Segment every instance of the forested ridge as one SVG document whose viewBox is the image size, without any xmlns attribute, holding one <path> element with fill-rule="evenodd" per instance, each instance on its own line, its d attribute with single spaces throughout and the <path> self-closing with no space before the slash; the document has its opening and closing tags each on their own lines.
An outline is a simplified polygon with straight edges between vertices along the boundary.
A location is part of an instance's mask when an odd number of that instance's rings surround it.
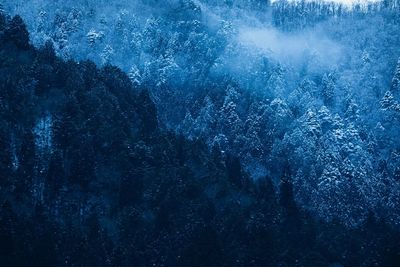
<svg viewBox="0 0 400 267">
<path fill-rule="evenodd" d="M 398 152 L 400 72 L 399 49 L 399 2 L 389 1 L 348 9 L 336 4 L 276 2 L 272 5 L 261 1 L 165 1 L 135 1 L 143 10 L 142 17 L 153 14 L 147 21 L 123 8 L 125 1 L 109 9 L 120 9 L 116 19 L 98 14 L 91 1 L 60 6 L 53 20 L 43 19 L 53 7 L 51 3 L 39 1 L 31 4 L 43 3 L 40 17 L 28 17 L 28 27 L 19 15 L 8 16 L 0 4 L 0 265 L 5 266 L 399 266 L 400 169 Z M 240 12 L 266 20 L 243 22 Z M 216 19 L 229 9 L 232 21 Z M 108 9 L 107 5 L 100 1 L 97 9 Z M 21 13 L 30 12 L 26 7 L 18 7 Z M 213 6 L 215 14 L 206 13 Z M 377 23 L 370 28 L 366 21 Z"/>
</svg>

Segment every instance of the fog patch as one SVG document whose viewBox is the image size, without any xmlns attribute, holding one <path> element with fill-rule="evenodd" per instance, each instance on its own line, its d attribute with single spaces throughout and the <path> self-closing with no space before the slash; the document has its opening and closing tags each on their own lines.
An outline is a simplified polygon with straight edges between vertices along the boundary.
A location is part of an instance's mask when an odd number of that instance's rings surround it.
<svg viewBox="0 0 400 267">
<path fill-rule="evenodd" d="M 279 62 L 283 62 L 295 64 L 300 64 L 306 60 L 309 61 L 311 57 L 318 61 L 320 67 L 333 67 L 338 64 L 339 64 L 342 56 L 342 50 L 341 46 L 321 34 L 315 33 L 317 32 L 306 31 L 298 33 L 284 33 L 270 27 L 250 27 L 244 26 L 239 28 L 237 40 L 241 45 L 250 49 L 256 48 L 258 50 Z"/>
</svg>

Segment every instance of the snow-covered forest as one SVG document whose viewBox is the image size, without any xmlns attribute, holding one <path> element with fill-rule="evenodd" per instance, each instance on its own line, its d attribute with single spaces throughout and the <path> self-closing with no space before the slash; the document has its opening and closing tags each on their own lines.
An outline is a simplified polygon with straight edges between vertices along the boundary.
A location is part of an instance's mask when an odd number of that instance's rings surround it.
<svg viewBox="0 0 400 267">
<path fill-rule="evenodd" d="M 347 6 L 332 2 L 243 0 L 63 0 L 4 0 L 0 7 L 0 165 L 1 242 L 13 256 L 0 259 L 25 266 L 23 250 L 41 265 L 90 266 L 326 266 L 394 266 L 400 259 L 400 196 L 400 7 L 400 0 L 368 2 Z M 51 248 L 59 257 L 45 255 Z M 90 256 L 83 256 L 80 249 Z"/>
</svg>

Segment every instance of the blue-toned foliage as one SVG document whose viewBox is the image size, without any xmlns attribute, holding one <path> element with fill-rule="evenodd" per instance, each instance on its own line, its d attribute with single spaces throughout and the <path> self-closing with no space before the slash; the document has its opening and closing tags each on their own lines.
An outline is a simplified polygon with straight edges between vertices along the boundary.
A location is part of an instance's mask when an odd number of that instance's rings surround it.
<svg viewBox="0 0 400 267">
<path fill-rule="evenodd" d="M 400 62 L 400 2 L 396 0 L 359 4 L 350 7 L 328 2 L 243 0 L 237 1 L 198 0 L 33 1 L 5 0 L 0 7 L 0 220 L 0 262 L 6 266 L 27 265 L 141 266 L 394 266 L 399 262 L 400 192 Z"/>
</svg>

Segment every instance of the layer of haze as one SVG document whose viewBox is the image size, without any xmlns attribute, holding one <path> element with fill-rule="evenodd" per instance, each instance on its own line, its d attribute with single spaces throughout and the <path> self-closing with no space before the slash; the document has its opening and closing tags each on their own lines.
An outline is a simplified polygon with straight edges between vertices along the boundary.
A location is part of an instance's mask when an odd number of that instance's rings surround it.
<svg viewBox="0 0 400 267">
<path fill-rule="evenodd" d="M 340 58 L 341 52 L 340 46 L 334 42 L 323 36 L 314 32 L 293 33 L 289 34 L 281 32 L 271 27 L 267 28 L 259 28 L 241 27 L 238 35 L 238 39 L 241 44 L 259 49 L 273 58 L 279 61 L 289 61 L 292 63 L 301 63 L 302 59 L 306 55 L 316 57 L 325 65 L 329 65 L 336 64 Z"/>
<path fill-rule="evenodd" d="M 344 5 L 349 6 L 357 4 L 364 4 L 372 2 L 378 2 L 381 0 L 322 0 L 325 2 L 331 2 L 340 3 Z M 277 1 L 273 1 L 271 2 L 275 2 Z M 295 1 L 297 0 L 293 0 Z"/>
</svg>

